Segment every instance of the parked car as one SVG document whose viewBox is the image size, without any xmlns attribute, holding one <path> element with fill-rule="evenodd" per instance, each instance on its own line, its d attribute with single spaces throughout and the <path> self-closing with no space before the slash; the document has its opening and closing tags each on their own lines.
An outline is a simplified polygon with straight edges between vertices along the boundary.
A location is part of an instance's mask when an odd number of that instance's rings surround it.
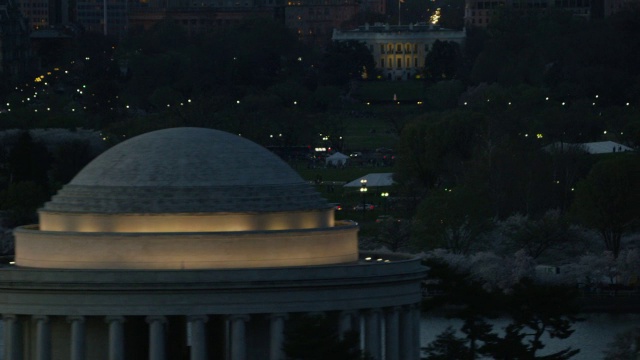
<svg viewBox="0 0 640 360">
<path fill-rule="evenodd" d="M 353 207 L 353 210 L 359 211 L 363 211 L 363 207 L 365 211 L 373 210 L 375 209 L 375 205 L 371 204 L 358 204 Z"/>
</svg>

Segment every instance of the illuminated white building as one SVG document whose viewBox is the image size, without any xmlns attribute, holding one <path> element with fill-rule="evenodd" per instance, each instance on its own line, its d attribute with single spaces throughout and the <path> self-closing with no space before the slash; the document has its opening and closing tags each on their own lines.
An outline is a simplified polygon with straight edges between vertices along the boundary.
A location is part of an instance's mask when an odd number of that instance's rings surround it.
<svg viewBox="0 0 640 360">
<path fill-rule="evenodd" d="M 427 54 L 436 40 L 449 41 L 462 44 L 466 37 L 465 29 L 460 31 L 445 29 L 436 26 L 423 24 L 412 24 L 400 26 L 392 26 L 388 24 L 376 24 L 372 26 L 367 24 L 354 30 L 342 31 L 334 28 L 332 41 L 359 41 L 367 44 L 376 64 L 376 68 L 389 80 L 404 80 L 409 79 L 422 72 Z"/>
<path fill-rule="evenodd" d="M 103 153 L 86 167 L 39 211 L 40 224 L 17 228 L 15 265 L 0 267 L 0 309 L 4 324 L 4 359 L 107 359 L 230 359 L 283 360 L 284 333 L 291 315 L 322 312 L 335 321 L 337 331 L 362 331 L 362 347 L 376 359 L 417 360 L 419 349 L 419 320 L 420 282 L 425 270 L 416 258 L 358 253 L 356 223 L 334 221 L 333 208 L 276 155 L 241 137 L 211 129 L 179 128 L 152 132 L 130 139 Z"/>
</svg>

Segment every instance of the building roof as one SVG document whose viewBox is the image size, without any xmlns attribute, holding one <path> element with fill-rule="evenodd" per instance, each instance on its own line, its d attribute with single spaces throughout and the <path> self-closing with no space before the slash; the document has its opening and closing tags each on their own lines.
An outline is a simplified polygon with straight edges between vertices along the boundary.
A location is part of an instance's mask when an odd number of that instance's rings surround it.
<svg viewBox="0 0 640 360">
<path fill-rule="evenodd" d="M 634 149 L 630 147 L 611 141 L 599 141 L 601 142 L 578 143 L 563 143 L 557 142 L 543 147 L 548 151 L 552 149 L 556 150 L 565 147 L 570 147 L 579 148 L 590 154 L 600 154 L 622 152 L 633 151 Z"/>
<path fill-rule="evenodd" d="M 361 180 L 367 180 L 367 187 L 375 187 L 390 186 L 394 184 L 393 177 L 393 173 L 371 173 L 366 175 L 345 184 L 344 187 L 361 187 Z"/>
<path fill-rule="evenodd" d="M 425 40 L 434 40 L 462 42 L 466 39 L 466 29 L 458 30 L 447 29 L 436 26 L 424 24 L 412 24 L 399 26 L 386 24 L 363 25 L 355 29 L 345 30 L 333 29 L 332 41 L 360 40 L 358 41 L 374 40 L 394 40 L 402 39 Z"/>
<path fill-rule="evenodd" d="M 429 24 L 425 23 L 421 23 L 402 25 L 391 25 L 387 23 L 386 24 L 378 23 L 372 24 L 374 25 L 367 24 L 359 26 L 355 29 L 347 31 L 358 32 L 390 32 L 394 33 L 403 32 L 447 32 L 456 31 L 449 29 L 443 28 L 437 25 Z"/>
<path fill-rule="evenodd" d="M 600 142 L 596 142 L 584 143 L 580 144 L 591 154 L 597 154 L 617 152 L 633 151 L 633 149 L 624 145 L 611 141 L 602 141 Z"/>
<path fill-rule="evenodd" d="M 103 153 L 90 163 L 44 207 L 44 211 L 87 213 L 172 213 L 258 211 L 284 211 L 329 207 L 325 200 L 280 158 L 261 146 L 239 136 L 217 130 L 198 128 L 173 128 L 143 134 L 119 144 Z"/>
</svg>

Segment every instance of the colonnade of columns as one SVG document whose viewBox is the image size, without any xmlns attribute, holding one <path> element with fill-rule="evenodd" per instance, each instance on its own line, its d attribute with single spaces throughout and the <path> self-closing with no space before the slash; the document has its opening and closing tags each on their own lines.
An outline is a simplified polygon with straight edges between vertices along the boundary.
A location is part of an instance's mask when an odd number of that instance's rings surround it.
<svg viewBox="0 0 640 360">
<path fill-rule="evenodd" d="M 418 305 L 413 305 L 366 309 L 358 311 L 344 311 L 340 313 L 337 326 L 341 336 L 350 331 L 361 331 L 362 347 L 374 360 L 419 360 L 419 341 L 420 313 Z M 244 314 L 234 314 L 226 317 L 229 330 L 226 344 L 228 360 L 247 360 L 249 356 L 247 349 L 247 324 L 254 315 Z M 188 342 L 190 360 L 209 360 L 207 341 L 207 324 L 209 317 L 205 315 L 186 316 L 189 331 Z M 4 325 L 4 360 L 24 360 L 23 335 L 21 325 L 22 317 L 11 314 L 4 314 L 2 318 Z M 162 316 L 147 316 L 145 320 L 148 325 L 148 348 L 149 360 L 167 360 L 166 318 Z M 108 328 L 108 360 L 125 360 L 125 335 L 124 328 L 126 320 L 125 316 L 104 316 Z M 272 313 L 269 317 L 268 351 L 268 360 L 281 360 L 285 357 L 282 348 L 285 338 L 284 333 L 289 314 L 285 313 Z M 52 360 L 52 355 L 50 317 L 42 315 L 30 316 L 35 328 L 35 360 Z M 84 316 L 69 316 L 65 318 L 70 325 L 69 346 L 70 360 L 91 360 L 86 357 L 86 329 Z"/>
</svg>

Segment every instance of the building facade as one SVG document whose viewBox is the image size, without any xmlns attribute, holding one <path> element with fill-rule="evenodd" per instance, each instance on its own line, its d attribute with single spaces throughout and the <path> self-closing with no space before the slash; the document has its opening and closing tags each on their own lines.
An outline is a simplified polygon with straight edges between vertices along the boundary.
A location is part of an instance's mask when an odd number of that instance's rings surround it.
<svg viewBox="0 0 640 360">
<path fill-rule="evenodd" d="M 27 21 L 22 15 L 15 4 L 10 0 L 0 0 L 0 73 L 10 79 L 14 79 L 24 75 L 28 67 L 30 59 L 29 29 L 27 25 Z"/>
<path fill-rule="evenodd" d="M 307 0 L 295 1 L 288 1 L 285 10 L 285 22 L 286 26 L 294 31 L 300 40 L 309 43 L 326 44 L 330 39 L 334 28 L 340 28 L 342 24 L 356 15 L 361 6 L 360 2 L 355 0 L 335 1 L 328 2 L 315 0 Z"/>
<path fill-rule="evenodd" d="M 465 7 L 465 24 L 468 26 L 486 27 L 490 22 L 492 17 L 496 15 L 500 9 L 510 9 L 524 13 L 554 11 L 565 11 L 570 13 L 575 17 L 582 18 L 586 20 L 607 17 L 623 10 L 632 4 L 638 5 L 637 0 L 488 0 L 466 0 Z"/>
<path fill-rule="evenodd" d="M 38 29 L 43 27 L 47 27 L 52 21 L 50 21 L 50 5 L 48 0 L 20 0 L 18 3 L 20 10 L 24 17 L 28 19 L 29 26 L 33 29 Z"/>
<path fill-rule="evenodd" d="M 79 26 L 86 31 L 97 32 L 118 37 L 122 35 L 128 31 L 128 22 L 129 2 L 125 0 L 102 0 L 98 1 L 82 0 L 71 1 L 67 0 L 17 0 L 20 10 L 28 20 L 29 25 L 32 30 L 48 30 L 54 28 L 61 29 L 66 26 Z"/>
<path fill-rule="evenodd" d="M 206 33 L 216 29 L 239 24 L 246 19 L 251 18 L 273 18 L 273 9 L 265 8 L 256 8 L 246 9 L 242 8 L 212 9 L 208 8 L 160 9 L 142 9 L 138 8 L 131 11 L 129 15 L 129 27 L 133 29 L 140 28 L 147 30 L 151 28 L 154 24 L 166 19 L 170 19 L 185 28 L 188 34 L 192 35 L 200 33 Z"/>
<path fill-rule="evenodd" d="M 426 56 L 436 41 L 450 41 L 460 44 L 464 43 L 466 36 L 465 30 L 460 31 L 444 29 L 434 26 L 422 24 L 411 24 L 404 26 L 392 26 L 388 24 L 377 24 L 372 26 L 368 25 L 362 26 L 355 30 L 343 31 L 335 29 L 332 37 L 332 41 L 359 41 L 367 44 L 376 64 L 376 69 L 382 73 L 384 77 L 390 80 L 407 80 L 421 73 L 424 67 Z"/>
<path fill-rule="evenodd" d="M 320 313 L 333 320 L 338 334 L 354 331 L 361 332 L 361 347 L 375 359 L 419 360 L 419 307 L 424 270 L 419 259 L 407 256 L 358 252 L 356 223 L 333 220 L 333 208 L 276 155 L 241 137 L 211 129 L 179 128 L 151 132 L 123 142 L 97 157 L 39 211 L 39 224 L 17 228 L 15 264 L 0 267 L 0 308 L 4 325 L 4 359 L 106 359 L 179 359 L 282 360 L 286 329 L 293 319 L 305 314 Z"/>
</svg>

